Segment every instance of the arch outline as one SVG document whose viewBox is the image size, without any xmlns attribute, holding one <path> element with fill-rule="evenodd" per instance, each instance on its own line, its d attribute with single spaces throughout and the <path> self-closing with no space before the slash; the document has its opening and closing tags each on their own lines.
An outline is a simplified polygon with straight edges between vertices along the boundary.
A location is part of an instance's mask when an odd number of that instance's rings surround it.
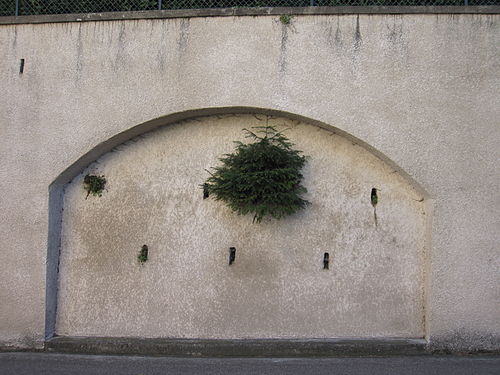
<svg viewBox="0 0 500 375">
<path fill-rule="evenodd" d="M 176 112 L 144 122 L 119 133 L 100 143 L 80 157 L 57 176 L 49 187 L 47 259 L 46 264 L 45 336 L 45 341 L 49 340 L 55 336 L 59 283 L 59 268 L 61 245 L 62 218 L 64 191 L 67 184 L 85 168 L 100 157 L 118 146 L 138 136 L 155 130 L 161 127 L 195 118 L 231 114 L 244 114 L 263 115 L 286 118 L 307 123 L 321 128 L 348 139 L 355 145 L 362 147 L 388 165 L 398 173 L 424 198 L 426 216 L 426 233 L 423 268 L 423 330 L 428 340 L 428 318 L 427 307 L 429 276 L 429 266 L 430 226 L 431 218 L 429 214 L 432 210 L 432 200 L 424 188 L 387 156 L 362 140 L 342 130 L 324 122 L 301 115 L 275 109 L 235 106 L 237 107 L 213 107 Z"/>
</svg>

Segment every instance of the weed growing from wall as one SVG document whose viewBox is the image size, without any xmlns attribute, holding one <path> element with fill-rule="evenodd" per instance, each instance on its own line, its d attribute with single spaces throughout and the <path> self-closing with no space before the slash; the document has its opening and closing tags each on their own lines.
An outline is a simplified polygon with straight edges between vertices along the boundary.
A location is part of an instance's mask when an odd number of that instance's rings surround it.
<svg viewBox="0 0 500 375">
<path fill-rule="evenodd" d="M 290 25 L 293 17 L 294 16 L 285 14 L 279 17 L 279 21 L 284 25 Z"/>
<path fill-rule="evenodd" d="M 147 245 L 143 245 L 137 257 L 138 261 L 140 264 L 144 264 L 148 259 L 148 247 Z"/>
<path fill-rule="evenodd" d="M 226 155 L 220 159 L 222 165 L 213 169 L 215 170 L 202 186 L 208 194 L 225 203 L 235 212 L 242 215 L 252 213 L 254 222 L 261 222 L 264 217 L 268 216 L 278 219 L 294 213 L 303 208 L 309 203 L 300 196 L 307 190 L 300 184 L 303 176 L 301 170 L 306 161 L 306 157 L 301 155 L 301 151 L 294 150 L 289 140 L 272 126 L 254 127 L 255 133 L 245 128 L 246 137 L 253 139 L 254 143 L 246 144 L 238 142 L 234 153 Z"/>
<path fill-rule="evenodd" d="M 84 188 L 87 192 L 86 200 L 90 194 L 101 197 L 106 184 L 106 179 L 103 174 L 102 176 L 95 175 L 91 175 L 87 174 L 84 178 Z"/>
</svg>

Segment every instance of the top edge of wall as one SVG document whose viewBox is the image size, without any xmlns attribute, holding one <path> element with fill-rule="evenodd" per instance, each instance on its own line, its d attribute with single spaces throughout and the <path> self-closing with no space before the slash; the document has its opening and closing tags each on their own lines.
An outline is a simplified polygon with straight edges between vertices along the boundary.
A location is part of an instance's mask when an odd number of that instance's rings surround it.
<svg viewBox="0 0 500 375">
<path fill-rule="evenodd" d="M 19 16 L 10 16 L 0 17 L 0 25 L 19 24 L 28 24 L 74 22 L 116 21 L 125 20 L 154 19 L 183 18 L 206 17 L 245 16 L 273 16 L 286 14 L 299 16 L 304 15 L 332 15 L 373 14 L 377 15 L 398 14 L 500 14 L 500 6 L 349 6 L 341 7 L 286 7 L 238 8 L 196 9 L 168 10 L 136 11 L 96 13 L 72 14 Z"/>
</svg>

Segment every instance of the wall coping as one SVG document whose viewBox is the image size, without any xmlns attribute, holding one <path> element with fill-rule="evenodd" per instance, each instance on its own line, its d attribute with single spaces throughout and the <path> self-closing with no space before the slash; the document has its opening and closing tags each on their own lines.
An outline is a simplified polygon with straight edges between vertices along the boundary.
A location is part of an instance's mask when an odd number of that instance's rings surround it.
<svg viewBox="0 0 500 375">
<path fill-rule="evenodd" d="M 500 6 L 344 6 L 337 7 L 271 7 L 249 8 L 220 8 L 198 9 L 164 10 L 117 12 L 70 14 L 19 16 L 10 16 L 0 17 L 0 25 L 81 22 L 112 21 L 129 20 L 183 18 L 208 17 L 247 16 L 274 16 L 286 14 L 293 15 L 340 15 L 363 14 L 478 14 L 500 14 Z"/>
</svg>

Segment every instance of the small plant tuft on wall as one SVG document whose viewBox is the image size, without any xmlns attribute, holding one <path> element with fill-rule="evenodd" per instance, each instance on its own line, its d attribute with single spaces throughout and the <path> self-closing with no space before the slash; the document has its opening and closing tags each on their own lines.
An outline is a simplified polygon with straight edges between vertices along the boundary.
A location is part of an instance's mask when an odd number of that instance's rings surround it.
<svg viewBox="0 0 500 375">
<path fill-rule="evenodd" d="M 252 138 L 255 142 L 248 144 L 238 142 L 234 153 L 226 155 L 220 159 L 222 165 L 213 169 L 215 170 L 202 186 L 214 198 L 227 204 L 231 209 L 239 214 L 254 214 L 253 222 L 261 222 L 264 217 L 268 216 L 278 219 L 294 213 L 303 208 L 309 203 L 300 196 L 307 191 L 301 184 L 302 176 L 301 169 L 305 165 L 306 159 L 301 152 L 292 148 L 293 144 L 281 133 L 271 126 L 254 127 L 255 132 L 243 128 L 247 138 Z"/>
<path fill-rule="evenodd" d="M 148 259 L 148 247 L 147 245 L 143 245 L 137 257 L 138 261 L 141 265 L 145 263 Z"/>
<path fill-rule="evenodd" d="M 290 25 L 293 17 L 292 15 L 284 14 L 279 17 L 280 22 L 284 25 Z"/>
<path fill-rule="evenodd" d="M 106 178 L 102 175 L 91 175 L 87 174 L 84 178 L 84 188 L 87 192 L 87 193 L 86 200 L 90 194 L 101 197 L 106 184 Z"/>
</svg>

